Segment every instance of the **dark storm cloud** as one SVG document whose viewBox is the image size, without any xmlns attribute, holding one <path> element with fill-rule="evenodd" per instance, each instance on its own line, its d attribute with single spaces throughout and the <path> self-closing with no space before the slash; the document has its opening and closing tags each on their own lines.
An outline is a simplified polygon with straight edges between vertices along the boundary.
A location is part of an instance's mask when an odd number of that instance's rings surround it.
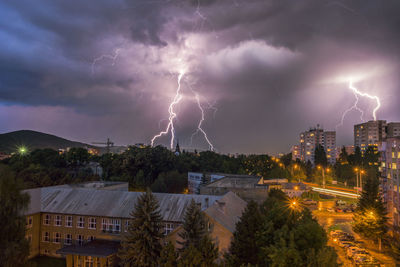
<svg viewBox="0 0 400 267">
<path fill-rule="evenodd" d="M 198 108 L 188 87 L 189 81 L 202 96 L 204 108 L 208 107 L 205 101 L 216 102 L 218 111 L 213 119 L 213 109 L 206 109 L 207 120 L 204 125 L 216 147 L 225 152 L 270 152 L 285 151 L 296 141 L 299 132 L 319 122 L 332 129 L 340 119 L 340 112 L 352 104 L 351 94 L 346 91 L 346 84 L 331 83 L 338 76 L 360 72 L 374 73 L 362 87 L 379 93 L 384 102 L 379 116 L 395 119 L 398 84 L 400 32 L 400 1 L 330 1 L 312 0 L 300 1 L 284 0 L 276 1 L 246 0 L 218 1 L 214 0 L 160 1 L 131 0 L 121 1 L 58 1 L 37 1 L 33 6 L 31 1 L 1 1 L 0 9 L 0 102 L 10 106 L 5 110 L 19 110 L 14 114 L 23 114 L 23 105 L 37 110 L 34 115 L 57 106 L 57 117 L 70 112 L 76 115 L 69 119 L 81 121 L 72 125 L 90 124 L 91 119 L 101 126 L 92 131 L 88 128 L 79 136 L 64 129 L 59 134 L 83 139 L 87 136 L 107 135 L 112 131 L 115 139 L 120 143 L 146 142 L 159 130 L 157 121 L 167 117 L 168 104 L 176 87 L 176 75 L 183 63 L 188 68 L 183 89 L 188 101 L 181 106 L 182 115 L 178 113 L 177 132 L 186 146 L 199 118 Z M 57 124 L 51 126 L 43 120 L 38 120 L 37 130 L 44 129 L 56 134 Z M 340 129 L 345 134 L 338 134 L 341 142 L 351 142 L 351 127 Z M 205 147 L 200 134 L 195 139 L 195 144 Z M 349 122 L 358 122 L 358 114 L 350 114 Z M 5 125 L 5 129 L 17 128 L 14 122 Z M 15 115 L 17 121 L 27 122 Z M 55 115 L 49 121 L 56 122 Z"/>
</svg>

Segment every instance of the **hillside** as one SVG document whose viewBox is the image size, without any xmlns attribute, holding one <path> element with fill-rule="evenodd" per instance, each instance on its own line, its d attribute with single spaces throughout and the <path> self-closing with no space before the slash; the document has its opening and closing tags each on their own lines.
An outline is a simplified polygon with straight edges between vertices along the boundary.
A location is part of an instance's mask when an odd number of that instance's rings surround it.
<svg viewBox="0 0 400 267">
<path fill-rule="evenodd" d="M 38 148 L 51 148 L 57 150 L 60 148 L 75 147 L 93 147 L 93 146 L 78 142 L 71 141 L 63 138 L 48 134 L 40 132 L 29 130 L 22 130 L 1 134 L 0 135 L 0 151 L 8 154 L 16 151 L 18 146 L 25 146 L 31 151 Z"/>
</svg>

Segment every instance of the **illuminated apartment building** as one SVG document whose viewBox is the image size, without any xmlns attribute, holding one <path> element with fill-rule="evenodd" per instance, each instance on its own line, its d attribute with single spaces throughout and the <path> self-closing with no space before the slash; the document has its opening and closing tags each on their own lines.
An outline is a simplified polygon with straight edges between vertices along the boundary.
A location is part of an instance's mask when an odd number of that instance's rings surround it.
<svg viewBox="0 0 400 267">
<path fill-rule="evenodd" d="M 327 157 L 328 163 L 332 165 L 336 162 L 336 131 L 325 131 L 319 127 L 319 124 L 316 128 L 312 128 L 307 131 L 300 134 L 300 160 L 305 162 L 310 161 L 314 166 L 315 148 L 319 145 L 324 147 Z"/>
<path fill-rule="evenodd" d="M 379 120 L 375 121 L 369 121 L 365 123 L 354 125 L 354 147 L 360 147 L 363 153 L 369 146 L 378 146 L 379 143 L 385 140 L 386 136 L 386 128 L 387 124 L 385 120 Z"/>
</svg>

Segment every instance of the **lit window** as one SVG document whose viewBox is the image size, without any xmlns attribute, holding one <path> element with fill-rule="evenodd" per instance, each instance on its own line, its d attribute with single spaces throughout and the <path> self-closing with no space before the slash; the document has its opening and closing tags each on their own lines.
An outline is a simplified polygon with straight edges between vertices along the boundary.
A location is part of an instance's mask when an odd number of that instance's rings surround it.
<svg viewBox="0 0 400 267">
<path fill-rule="evenodd" d="M 90 256 L 86 256 L 85 259 L 85 267 L 93 267 L 93 258 Z"/>
<path fill-rule="evenodd" d="M 54 225 L 57 226 L 61 226 L 62 224 L 62 216 L 60 215 L 56 215 L 55 220 L 55 221 Z"/>
<path fill-rule="evenodd" d="M 43 235 L 43 242 L 50 242 L 50 233 L 48 232 L 44 232 Z"/>
<path fill-rule="evenodd" d="M 66 216 L 66 221 L 65 226 L 68 227 L 72 227 L 73 225 L 73 217 L 71 216 Z"/>
<path fill-rule="evenodd" d="M 397 164 L 396 163 L 392 163 L 392 169 L 395 170 L 397 169 Z"/>
<path fill-rule="evenodd" d="M 53 242 L 56 243 L 60 243 L 61 239 L 61 233 L 56 233 L 58 232 L 54 233 L 54 237 Z"/>
<path fill-rule="evenodd" d="M 72 243 L 72 234 L 65 234 L 65 239 L 64 244 L 67 245 L 71 245 Z"/>
<path fill-rule="evenodd" d="M 46 225 L 50 225 L 51 216 L 48 214 L 47 213 L 44 217 L 43 224 Z"/>
<path fill-rule="evenodd" d="M 96 229 L 96 218 L 89 218 L 89 227 L 87 228 L 92 229 Z"/>
<path fill-rule="evenodd" d="M 32 216 L 28 216 L 27 218 L 26 216 L 26 226 L 27 228 L 31 228 L 33 223 L 33 219 Z"/>
<path fill-rule="evenodd" d="M 78 217 L 77 223 L 77 227 L 80 228 L 84 228 L 84 217 Z"/>
</svg>

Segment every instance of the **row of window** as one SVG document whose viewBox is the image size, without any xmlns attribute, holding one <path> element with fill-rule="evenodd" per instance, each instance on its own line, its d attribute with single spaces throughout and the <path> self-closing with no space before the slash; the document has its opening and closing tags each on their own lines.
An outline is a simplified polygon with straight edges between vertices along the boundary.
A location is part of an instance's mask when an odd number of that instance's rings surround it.
<svg viewBox="0 0 400 267">
<path fill-rule="evenodd" d="M 121 232 L 121 220 L 112 218 L 102 218 L 101 226 L 101 230 L 112 233 L 117 233 Z M 97 218 L 92 217 L 86 218 L 82 216 L 78 216 L 76 219 L 76 228 L 85 228 L 85 223 L 87 223 L 87 228 L 93 230 L 97 229 Z M 54 215 L 54 226 L 63 226 L 63 217 L 65 217 L 65 227 L 73 227 L 73 216 L 68 215 L 66 216 L 58 215 Z M 174 228 L 174 223 L 165 223 L 164 227 L 164 234 L 166 235 L 170 233 Z M 46 213 L 43 218 L 43 225 L 51 225 L 51 219 L 52 215 Z M 129 220 L 125 220 L 124 231 L 127 232 L 129 225 Z M 27 217 L 28 222 L 31 228 L 32 222 L 32 217 Z"/>
<path fill-rule="evenodd" d="M 73 237 L 71 233 L 64 234 L 64 239 L 62 239 L 62 234 L 58 232 L 54 232 L 53 235 L 53 237 L 51 237 L 50 232 L 43 232 L 43 236 L 42 241 L 45 242 L 52 242 L 58 244 L 62 243 L 65 245 L 71 245 L 73 241 Z M 85 239 L 83 235 L 78 234 L 76 237 L 75 241 L 77 244 L 82 245 L 85 241 Z M 87 241 L 91 241 L 95 239 L 95 237 L 93 236 L 88 236 L 87 239 Z"/>
<path fill-rule="evenodd" d="M 121 220 L 119 219 L 109 219 L 103 218 L 102 221 L 102 227 L 101 229 L 105 231 L 120 232 L 121 230 Z M 87 228 L 90 229 L 96 229 L 97 227 L 97 218 L 92 217 L 88 218 L 86 223 L 86 218 L 82 216 L 80 216 L 76 218 L 76 227 L 79 228 L 85 228 L 85 224 L 87 223 Z M 63 224 L 63 216 L 61 215 L 54 215 L 54 226 L 62 226 Z M 65 216 L 65 227 L 73 227 L 73 216 Z M 51 218 L 52 216 L 48 214 L 45 214 L 43 218 L 43 225 L 51 225 Z M 126 228 L 127 230 L 128 221 L 126 221 Z"/>
</svg>

